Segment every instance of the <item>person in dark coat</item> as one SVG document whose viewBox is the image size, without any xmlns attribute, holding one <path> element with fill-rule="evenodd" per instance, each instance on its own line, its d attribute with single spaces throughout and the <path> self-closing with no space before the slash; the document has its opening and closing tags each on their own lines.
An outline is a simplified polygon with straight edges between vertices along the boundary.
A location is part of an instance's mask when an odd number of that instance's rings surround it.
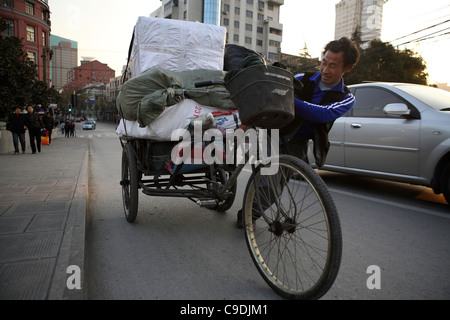
<svg viewBox="0 0 450 320">
<path fill-rule="evenodd" d="M 15 150 L 14 154 L 17 155 L 19 154 L 19 140 L 22 149 L 22 153 L 25 153 L 26 148 L 25 135 L 26 128 L 25 125 L 25 117 L 21 113 L 21 108 L 16 106 L 14 113 L 10 114 L 8 119 L 7 128 L 12 134 L 13 142 Z"/>
<path fill-rule="evenodd" d="M 44 126 L 48 133 L 49 140 L 49 144 L 51 144 L 52 131 L 54 127 L 54 120 L 50 113 L 51 112 L 47 112 L 44 118 L 43 117 L 43 122 Z"/>
<path fill-rule="evenodd" d="M 44 126 L 38 114 L 34 112 L 34 108 L 32 105 L 28 105 L 27 108 L 28 113 L 25 117 L 25 124 L 29 132 L 30 143 L 33 154 L 36 154 L 36 148 L 40 154 L 41 150 L 41 131 L 44 127 Z"/>
</svg>

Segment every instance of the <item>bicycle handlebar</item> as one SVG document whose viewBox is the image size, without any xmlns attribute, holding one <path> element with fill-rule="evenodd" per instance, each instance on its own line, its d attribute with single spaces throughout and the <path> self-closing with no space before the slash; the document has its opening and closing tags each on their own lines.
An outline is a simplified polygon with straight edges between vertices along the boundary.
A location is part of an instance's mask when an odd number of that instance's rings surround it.
<svg viewBox="0 0 450 320">
<path fill-rule="evenodd" d="M 212 80 L 208 81 L 204 81 L 195 83 L 195 87 L 198 88 L 209 86 L 216 85 L 224 85 L 225 82 L 221 80 Z"/>
</svg>

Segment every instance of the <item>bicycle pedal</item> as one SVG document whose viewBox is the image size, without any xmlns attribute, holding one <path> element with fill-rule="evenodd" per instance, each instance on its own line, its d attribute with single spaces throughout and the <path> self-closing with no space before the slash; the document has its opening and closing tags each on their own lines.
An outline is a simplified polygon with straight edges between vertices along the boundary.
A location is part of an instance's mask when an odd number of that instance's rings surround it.
<svg viewBox="0 0 450 320">
<path fill-rule="evenodd" d="M 218 206 L 216 200 L 198 200 L 197 203 L 200 207 L 205 208 L 210 208 Z"/>
</svg>

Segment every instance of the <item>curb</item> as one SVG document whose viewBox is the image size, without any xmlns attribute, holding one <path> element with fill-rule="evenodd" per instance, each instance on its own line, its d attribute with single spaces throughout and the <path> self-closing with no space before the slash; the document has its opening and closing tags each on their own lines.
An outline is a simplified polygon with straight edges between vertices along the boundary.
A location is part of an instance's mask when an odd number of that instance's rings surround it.
<svg viewBox="0 0 450 320">
<path fill-rule="evenodd" d="M 80 171 L 73 200 L 69 212 L 66 227 L 64 234 L 49 293 L 48 300 L 84 300 L 84 279 L 85 261 L 84 257 L 86 226 L 87 200 L 88 184 L 89 155 L 90 142 L 83 158 L 83 162 Z M 69 290 L 67 286 L 68 278 L 72 273 L 67 271 L 69 266 L 79 266 L 81 273 L 81 288 Z"/>
</svg>

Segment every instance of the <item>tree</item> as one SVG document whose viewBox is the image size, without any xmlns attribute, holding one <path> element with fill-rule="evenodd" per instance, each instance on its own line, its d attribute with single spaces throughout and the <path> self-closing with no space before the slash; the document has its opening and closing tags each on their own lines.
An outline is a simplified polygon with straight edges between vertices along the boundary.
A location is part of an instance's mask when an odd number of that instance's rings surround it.
<svg viewBox="0 0 450 320">
<path fill-rule="evenodd" d="M 374 81 L 397 82 L 411 83 L 427 85 L 428 81 L 428 74 L 426 71 L 426 64 L 422 57 L 421 57 L 414 52 L 408 49 L 402 49 L 395 48 L 392 44 L 383 42 L 379 40 L 373 40 L 367 49 L 361 51 L 361 56 L 359 62 L 355 68 L 344 77 L 347 85 L 358 83 L 365 81 Z"/>
<path fill-rule="evenodd" d="M 57 104 L 63 99 L 59 93 L 54 87 L 49 88 L 45 82 L 41 81 L 34 81 L 31 94 L 31 101 L 35 104 L 40 104 L 44 109 L 48 107 L 51 102 Z"/>
<path fill-rule="evenodd" d="M 22 41 L 16 37 L 3 37 L 1 33 L 5 28 L 5 23 L 0 19 L 0 118 L 4 118 L 11 111 L 14 106 L 24 106 L 31 101 L 31 91 L 37 75 L 36 65 L 27 59 L 27 56 L 23 49 Z"/>
<path fill-rule="evenodd" d="M 294 56 L 285 54 L 281 54 L 280 57 L 281 57 L 280 62 L 284 64 L 291 73 L 295 74 L 307 72 L 314 72 L 314 73 L 319 71 L 320 62 L 318 58 L 312 58 L 305 43 L 305 48 L 301 49 L 298 56 Z"/>
<path fill-rule="evenodd" d="M 36 64 L 28 60 L 27 55 L 23 49 L 22 40 L 16 37 L 5 37 L 1 35 L 1 32 L 7 28 L 5 21 L 0 19 L 0 114 L 0 118 L 5 118 L 8 113 L 11 112 L 13 107 L 18 106 L 23 107 L 29 103 L 42 105 L 45 109 L 51 103 L 58 103 L 62 97 L 54 87 L 49 88 L 45 82 L 37 80 L 38 74 Z"/>
</svg>

